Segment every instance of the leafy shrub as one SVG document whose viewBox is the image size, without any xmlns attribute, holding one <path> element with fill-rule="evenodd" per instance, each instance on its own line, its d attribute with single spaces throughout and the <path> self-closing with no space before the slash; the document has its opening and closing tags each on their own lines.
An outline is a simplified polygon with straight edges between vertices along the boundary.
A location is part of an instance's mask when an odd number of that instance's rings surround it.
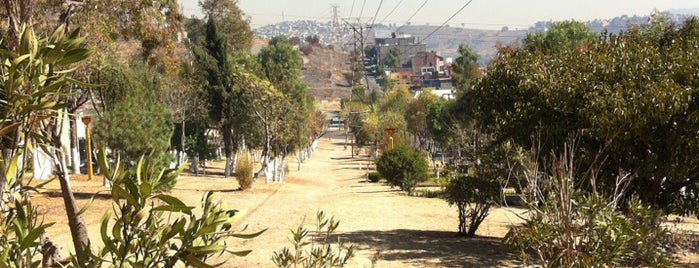
<svg viewBox="0 0 699 268">
<path fill-rule="evenodd" d="M 336 247 L 334 247 L 330 239 L 332 235 L 339 225 L 339 221 L 335 221 L 334 217 L 327 219 L 323 211 L 318 211 L 316 215 L 316 227 L 315 234 L 318 238 L 307 241 L 310 231 L 301 225 L 297 227 L 296 231 L 291 230 L 292 236 L 290 240 L 293 244 L 293 253 L 289 248 L 285 248 L 278 252 L 275 251 L 272 259 L 277 267 L 304 267 L 308 268 L 315 267 L 344 267 L 355 254 L 353 245 L 347 246 L 344 241 L 338 238 Z"/>
<path fill-rule="evenodd" d="M 535 212 L 523 226 L 512 228 L 503 241 L 518 250 L 523 261 L 537 263 L 545 267 L 669 267 L 674 262 L 668 252 L 672 243 L 672 236 L 666 228 L 660 225 L 662 221 L 660 212 L 647 206 L 638 201 L 632 201 L 626 215 L 609 207 L 603 200 L 586 197 L 580 197 L 575 200 L 581 204 L 575 208 L 574 218 L 569 222 L 562 222 L 553 215 L 553 211 Z M 534 252 L 535 260 L 531 257 L 530 252 Z"/>
<path fill-rule="evenodd" d="M 200 217 L 192 212 L 194 207 L 188 206 L 174 196 L 163 194 L 157 194 L 153 190 L 178 176 L 183 166 L 174 171 L 161 171 L 157 176 L 148 178 L 140 176 L 141 172 L 121 172 L 123 167 L 118 163 L 114 169 L 109 169 L 104 153 L 100 153 L 100 163 L 107 179 L 111 181 L 119 180 L 123 183 L 114 183 L 111 192 L 115 215 L 108 212 L 103 215 L 100 232 L 104 248 L 92 254 L 90 262 L 99 268 L 104 264 L 110 264 L 116 267 L 170 267 L 183 266 L 210 267 L 206 260 L 212 256 L 227 253 L 240 256 L 248 254 L 249 250 L 236 252 L 229 249 L 225 239 L 233 237 L 248 239 L 256 237 L 264 231 L 252 234 L 240 234 L 231 230 L 237 210 L 228 210 L 222 202 L 213 202 L 213 192 L 206 193 L 202 200 L 202 212 Z M 141 159 L 136 166 L 137 170 L 142 168 L 145 160 Z M 130 174 L 136 174 L 135 178 L 124 178 Z"/>
<path fill-rule="evenodd" d="M 373 183 L 379 182 L 382 178 L 381 174 L 378 172 L 371 172 L 369 173 L 368 174 L 368 181 L 372 182 Z"/>
<path fill-rule="evenodd" d="M 567 153 L 552 162 L 551 172 L 542 174 L 535 165 L 526 165 L 527 186 L 521 198 L 529 204 L 529 217 L 522 226 L 513 227 L 504 238 L 504 243 L 518 250 L 523 261 L 527 263 L 535 263 L 542 267 L 670 267 L 673 262 L 672 251 L 674 242 L 670 233 L 663 225 L 663 211 L 645 205 L 635 198 L 620 204 L 628 176 L 620 176 L 617 180 L 613 195 L 604 198 L 598 191 L 584 193 L 575 189 L 576 182 L 573 173 L 576 161 Z M 569 153 L 575 151 L 573 145 L 567 145 Z M 616 209 L 620 207 L 625 207 L 625 213 Z"/>
<path fill-rule="evenodd" d="M 450 180 L 445 189 L 444 195 L 450 205 L 456 205 L 459 212 L 459 221 L 458 234 L 461 236 L 467 236 L 471 237 L 475 236 L 476 231 L 487 215 L 491 206 L 497 203 L 501 196 L 500 184 L 496 181 L 485 178 L 479 178 L 469 175 L 461 175 Z M 468 225 L 466 224 L 468 219 Z"/>
<path fill-rule="evenodd" d="M 238 162 L 236 168 L 236 178 L 240 186 L 241 190 L 246 190 L 251 188 L 253 184 L 253 163 L 247 154 L 241 154 L 238 158 Z"/>
<path fill-rule="evenodd" d="M 22 178 L 23 171 L 17 168 L 17 162 L 21 155 L 17 154 L 11 159 L 0 162 L 0 170 L 3 174 L 5 184 L 0 189 L 0 237 L 0 266 L 5 267 L 40 267 L 42 262 L 36 261 L 35 257 L 39 250 L 39 238 L 44 232 L 46 228 L 50 227 L 54 223 L 44 223 L 41 219 L 36 207 L 31 204 L 31 192 L 35 192 L 40 186 L 33 187 L 28 185 L 28 181 Z M 5 169 L 5 162 L 9 162 L 8 165 L 9 168 Z"/>
<path fill-rule="evenodd" d="M 423 154 L 419 151 L 401 144 L 397 144 L 392 150 L 385 151 L 379 158 L 376 163 L 377 170 L 388 182 L 391 186 L 399 186 L 402 190 L 406 191 L 410 194 L 412 194 L 418 182 L 425 181 L 428 176 L 428 163 Z"/>
</svg>

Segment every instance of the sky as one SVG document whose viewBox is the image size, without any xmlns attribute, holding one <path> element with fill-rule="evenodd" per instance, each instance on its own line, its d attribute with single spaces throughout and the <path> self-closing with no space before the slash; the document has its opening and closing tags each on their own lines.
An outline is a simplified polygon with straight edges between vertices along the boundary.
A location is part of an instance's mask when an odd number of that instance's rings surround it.
<svg viewBox="0 0 699 268">
<path fill-rule="evenodd" d="M 552 21 L 571 20 L 586 21 L 596 19 L 607 19 L 623 15 L 648 15 L 655 9 L 662 11 L 673 9 L 699 9 L 699 0 L 591 0 L 582 1 L 564 0 L 470 0 L 425 0 L 238 0 L 239 6 L 249 18 L 253 29 L 282 21 L 304 20 L 331 21 L 333 17 L 333 6 L 337 6 L 337 15 L 340 21 L 347 18 L 359 18 L 367 24 L 376 23 L 404 25 L 408 21 L 412 24 L 440 25 L 444 23 L 454 27 L 463 26 L 467 28 L 500 29 L 505 25 L 512 29 L 525 29 L 539 21 Z M 202 16 L 197 0 L 179 0 L 186 16 Z M 452 19 L 447 19 L 456 14 Z M 462 11 L 456 12 L 463 7 Z"/>
</svg>

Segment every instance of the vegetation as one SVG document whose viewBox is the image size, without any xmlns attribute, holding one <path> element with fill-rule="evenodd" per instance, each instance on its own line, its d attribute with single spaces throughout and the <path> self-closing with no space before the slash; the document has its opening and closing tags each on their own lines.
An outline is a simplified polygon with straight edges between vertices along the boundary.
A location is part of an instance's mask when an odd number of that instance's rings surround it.
<svg viewBox="0 0 699 268">
<path fill-rule="evenodd" d="M 378 182 L 382 179 L 383 179 L 381 173 L 377 172 L 369 172 L 367 176 L 368 181 L 373 183 L 377 183 Z"/>
<path fill-rule="evenodd" d="M 292 237 L 290 241 L 293 245 L 293 249 L 285 248 L 278 252 L 275 250 L 272 260 L 277 267 L 302 267 L 306 268 L 323 267 L 344 267 L 351 258 L 355 255 L 354 246 L 350 245 L 338 238 L 336 246 L 331 240 L 333 234 L 338 227 L 340 222 L 335 220 L 333 216 L 328 220 L 323 211 L 318 211 L 316 215 L 315 232 L 312 233 L 302 225 L 298 226 L 296 231 L 291 230 Z M 315 235 L 309 239 L 309 235 Z"/>
<path fill-rule="evenodd" d="M 256 237 L 265 230 L 252 234 L 240 234 L 231 229 L 237 210 L 226 209 L 225 205 L 220 202 L 215 202 L 211 191 L 204 195 L 201 206 L 203 210 L 200 217 L 193 213 L 194 207 L 188 206 L 174 196 L 156 192 L 155 190 L 171 184 L 184 168 L 163 170 L 153 173 L 144 172 L 146 165 L 142 157 L 133 171 L 129 172 L 118 162 L 112 167 L 108 166 L 106 155 L 103 150 L 100 156 L 100 164 L 107 178 L 112 184 L 111 194 L 113 201 L 114 215 L 106 211 L 101 223 L 101 239 L 105 246 L 100 250 L 92 254 L 90 261 L 75 262 L 78 267 L 82 263 L 109 264 L 115 266 L 128 266 L 139 265 L 143 267 L 207 266 L 207 259 L 212 256 L 227 253 L 239 256 L 244 256 L 251 251 L 231 251 L 226 244 L 226 239 L 232 237 L 248 239 Z"/>
<path fill-rule="evenodd" d="M 253 185 L 253 180 L 254 164 L 247 154 L 243 154 L 239 156 L 238 163 L 236 166 L 236 180 L 237 180 L 241 190 L 245 190 L 250 189 Z"/>
<path fill-rule="evenodd" d="M 628 173 L 617 178 L 617 185 L 612 196 L 595 195 L 577 190 L 573 186 L 583 180 L 595 181 L 594 177 L 583 178 L 575 177 L 576 162 L 572 155 L 565 155 L 554 159 L 551 165 L 551 175 L 541 174 L 535 162 L 530 160 L 525 172 L 528 184 L 523 198 L 528 201 L 530 215 L 525 220 L 525 225 L 512 228 L 505 238 L 504 243 L 516 248 L 524 262 L 539 265 L 543 267 L 595 267 L 599 266 L 648 267 L 667 267 L 673 264 L 672 250 L 675 244 L 672 236 L 663 224 L 662 211 L 645 205 L 634 197 L 624 205 L 628 208 L 624 214 L 616 209 L 623 201 L 622 196 L 629 179 Z M 574 152 L 574 145 L 569 145 L 567 152 Z"/>
<path fill-rule="evenodd" d="M 561 153 L 566 137 L 579 134 L 578 159 L 588 169 L 576 169 L 576 177 L 585 177 L 596 173 L 596 187 L 586 180 L 577 186 L 586 193 L 598 189 L 609 196 L 621 171 L 632 174 L 628 192 L 624 193 L 623 201 L 637 195 L 642 201 L 665 211 L 684 214 L 698 211 L 696 196 L 699 192 L 695 158 L 687 157 L 699 150 L 695 135 L 689 135 L 695 128 L 697 77 L 692 75 L 697 68 L 697 54 L 692 52 L 699 40 L 699 22 L 694 18 L 681 25 L 675 26 L 660 17 L 647 26 L 633 29 L 620 35 L 605 34 L 595 42 L 570 49 L 542 52 L 507 47 L 501 49 L 498 58 L 489 68 L 488 75 L 459 101 L 465 107 L 471 107 L 472 113 L 479 118 L 485 132 L 492 133 L 497 141 L 511 141 L 529 151 Z M 540 162 L 551 162 L 549 155 L 538 154 Z M 534 141 L 540 141 L 536 147 Z"/>
<path fill-rule="evenodd" d="M 381 175 L 392 186 L 398 186 L 402 191 L 407 191 L 410 196 L 413 193 L 418 182 L 426 181 L 427 177 L 428 164 L 424 154 L 417 150 L 401 144 L 397 144 L 392 150 L 385 151 L 377 160 L 376 164 L 377 170 Z"/>
<path fill-rule="evenodd" d="M 159 99 L 158 92 L 162 90 L 162 84 L 157 75 L 148 73 L 143 70 L 135 70 L 125 73 L 115 70 L 106 73 L 105 80 L 105 91 L 112 92 L 113 96 L 109 97 L 104 96 L 104 101 L 108 100 L 107 108 L 95 124 L 93 130 L 94 138 L 123 157 L 128 165 L 134 165 L 142 155 L 148 154 L 152 162 L 160 167 L 166 167 L 173 158 L 166 152 L 170 145 L 170 138 L 174 129 L 173 117 L 168 107 L 155 100 Z"/>
<path fill-rule="evenodd" d="M 456 205 L 459 212 L 459 220 L 458 235 L 463 236 L 474 237 L 477 230 L 488 214 L 490 207 L 497 203 L 502 195 L 500 185 L 495 181 L 468 175 L 460 175 L 450 179 L 445 190 L 444 196 L 450 205 Z"/>
</svg>

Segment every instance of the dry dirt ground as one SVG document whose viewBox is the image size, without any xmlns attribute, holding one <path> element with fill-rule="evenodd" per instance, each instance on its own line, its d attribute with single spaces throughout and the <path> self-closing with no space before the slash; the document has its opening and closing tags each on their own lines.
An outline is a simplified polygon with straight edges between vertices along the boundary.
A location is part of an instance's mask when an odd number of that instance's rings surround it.
<svg viewBox="0 0 699 268">
<path fill-rule="evenodd" d="M 225 179 L 221 176 L 220 163 L 207 170 L 210 175 L 197 177 L 186 174 L 182 175 L 172 193 L 191 205 L 199 204 L 202 196 L 206 191 L 213 190 L 219 199 L 227 203 L 228 207 L 240 210 L 238 228 L 246 226 L 248 231 L 253 232 L 267 228 L 268 230 L 259 237 L 249 240 L 234 239 L 229 242 L 235 250 L 253 249 L 252 253 L 246 257 L 229 259 L 223 267 L 273 267 L 271 258 L 273 252 L 292 245 L 289 241 L 290 229 L 294 229 L 300 224 L 312 225 L 317 211 L 321 210 L 341 221 L 338 232 L 342 238 L 358 248 L 357 256 L 350 261 L 348 267 L 372 267 L 372 258 L 379 257 L 374 267 L 504 267 L 521 266 L 514 252 L 502 246 L 500 241 L 509 226 L 521 222 L 516 215 L 520 210 L 498 208 L 493 211 L 479 230 L 477 238 L 456 238 L 455 233 L 457 225 L 457 211 L 443 200 L 407 196 L 403 193 L 386 185 L 365 182 L 366 170 L 359 170 L 367 165 L 368 159 L 359 157 L 351 158 L 349 150 L 343 147 L 344 137 L 332 134 L 323 138 L 313 155 L 297 172 L 294 160 L 288 165 L 291 170 L 285 182 L 277 184 L 265 184 L 263 179 L 258 181 L 253 190 L 242 192 L 237 190 L 238 186 L 235 179 Z M 62 202 L 59 195 L 57 183 L 50 183 L 47 193 L 37 196 L 34 200 L 40 205 L 39 210 L 47 214 L 47 221 L 57 223 L 47 231 L 47 235 L 63 247 L 63 256 L 72 248 Z M 105 211 L 111 209 L 110 197 L 105 194 L 98 197 L 85 216 L 93 243 L 99 244 L 99 222 Z M 99 180 L 88 181 L 81 177 L 75 177 L 72 184 L 81 205 L 94 193 L 103 189 Z"/>
</svg>

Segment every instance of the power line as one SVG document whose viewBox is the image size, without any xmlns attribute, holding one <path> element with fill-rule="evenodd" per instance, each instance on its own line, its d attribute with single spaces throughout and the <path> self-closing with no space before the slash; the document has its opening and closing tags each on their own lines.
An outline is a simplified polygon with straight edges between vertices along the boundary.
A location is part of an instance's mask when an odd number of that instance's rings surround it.
<svg viewBox="0 0 699 268">
<path fill-rule="evenodd" d="M 350 16 L 352 15 L 355 4 L 355 1 L 357 0 L 353 0 L 349 15 L 348 16 L 348 17 L 352 17 Z"/>
<path fill-rule="evenodd" d="M 362 14 L 363 16 L 363 12 L 366 2 L 366 0 L 364 0 L 359 14 L 358 18 L 361 18 Z"/>
<path fill-rule="evenodd" d="M 404 0 L 400 0 L 388 14 L 379 22 L 379 24 L 383 23 L 397 8 L 403 1 Z"/>
<path fill-rule="evenodd" d="M 407 22 L 410 22 L 417 13 L 425 6 L 428 1 L 429 0 L 425 0 L 421 6 L 408 18 Z M 396 31 L 397 31 L 403 26 L 399 27 Z"/>
<path fill-rule="evenodd" d="M 467 3 L 458 10 L 441 25 L 428 35 L 422 40 L 423 42 L 431 36 L 438 31 L 443 27 L 452 19 L 457 15 L 470 4 L 473 0 L 469 0 Z"/>
<path fill-rule="evenodd" d="M 370 25 L 371 25 L 370 28 L 372 28 L 375 22 L 382 5 L 383 1 L 384 0 L 381 0 L 377 9 Z"/>
</svg>

